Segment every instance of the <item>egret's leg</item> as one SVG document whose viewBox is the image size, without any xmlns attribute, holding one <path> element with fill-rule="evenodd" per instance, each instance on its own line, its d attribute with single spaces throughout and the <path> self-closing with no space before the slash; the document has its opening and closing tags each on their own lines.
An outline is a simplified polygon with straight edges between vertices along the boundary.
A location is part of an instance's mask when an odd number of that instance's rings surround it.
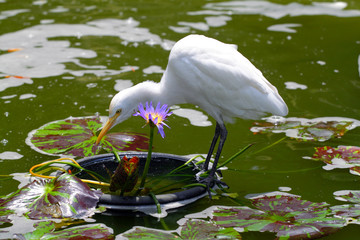
<svg viewBox="0 0 360 240">
<path fill-rule="evenodd" d="M 216 124 L 215 133 L 208 153 L 204 164 L 204 170 L 206 171 L 208 170 L 208 166 L 212 155 L 217 141 L 219 137 L 220 133 L 220 126 L 217 122 Z"/>
<path fill-rule="evenodd" d="M 226 139 L 227 137 L 227 133 L 228 133 L 226 128 L 224 124 L 218 124 L 220 131 L 220 139 L 218 147 L 213 164 L 212 168 L 209 174 L 209 177 L 214 178 L 214 177 L 217 167 L 218 162 L 221 155 L 222 150 Z"/>
<path fill-rule="evenodd" d="M 217 129 L 214 138 L 216 137 L 216 140 L 214 140 L 213 139 L 213 143 L 215 142 L 216 144 L 217 139 L 220 137 L 220 139 L 218 147 L 213 164 L 211 169 L 210 172 L 206 178 L 201 181 L 205 184 L 206 184 L 210 200 L 211 198 L 210 186 L 216 181 L 225 185 L 226 187 L 226 184 L 225 184 L 220 181 L 215 179 L 215 174 L 217 169 L 217 165 L 220 157 L 221 155 L 222 149 L 224 145 L 225 141 L 227 137 L 227 130 L 224 124 L 217 124 Z M 214 147 L 211 147 L 213 148 L 209 150 L 213 150 Z"/>
</svg>

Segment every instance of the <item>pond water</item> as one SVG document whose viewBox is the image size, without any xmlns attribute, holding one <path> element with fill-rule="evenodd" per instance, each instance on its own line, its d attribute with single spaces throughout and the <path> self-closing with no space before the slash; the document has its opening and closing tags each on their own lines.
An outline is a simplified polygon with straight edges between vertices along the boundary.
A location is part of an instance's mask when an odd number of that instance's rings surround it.
<svg viewBox="0 0 360 240">
<path fill-rule="evenodd" d="M 238 119 L 236 123 L 227 125 L 229 134 L 222 155 L 224 161 L 249 143 L 255 143 L 245 154 L 228 165 L 229 170 L 223 172 L 223 179 L 230 187 L 229 191 L 238 193 L 240 200 L 250 194 L 284 190 L 313 202 L 326 202 L 330 204 L 342 204 L 334 198 L 333 193 L 340 190 L 359 190 L 359 176 L 350 174 L 348 169 L 323 170 L 323 162 L 308 160 L 315 152 L 315 147 L 328 146 L 359 146 L 360 132 L 357 121 L 360 117 L 359 103 L 360 99 L 360 2 L 355 0 L 335 1 L 282 0 L 238 1 L 93 1 L 75 0 L 70 2 L 39 0 L 30 1 L 16 0 L 0 0 L 0 125 L 0 173 L 3 177 L 0 189 L 1 195 L 6 195 L 29 181 L 26 175 L 31 166 L 55 158 L 35 151 L 26 144 L 25 140 L 31 131 L 53 121 L 67 118 L 99 115 L 106 116 L 110 100 L 116 92 L 145 80 L 159 81 L 166 66 L 169 50 L 176 41 L 191 33 L 202 34 L 238 46 L 238 50 L 252 62 L 278 90 L 289 107 L 289 116 L 295 121 L 318 118 L 329 119 L 350 119 L 355 123 L 344 135 L 324 141 L 300 141 L 286 136 L 292 133 L 272 132 L 257 134 L 250 130 L 254 125 L 254 121 Z M 165 129 L 166 137 L 155 136 L 154 151 L 183 155 L 206 154 L 213 135 L 215 123 L 205 112 L 195 106 L 186 104 L 172 107 L 173 114 L 167 122 L 171 129 Z M 109 216 L 98 214 L 92 219 L 113 229 L 116 235 L 137 225 L 163 229 L 162 224 L 154 217 Z M 232 201 L 222 197 L 211 201 L 204 198 L 189 206 L 167 216 L 164 220 L 170 229 L 178 228 L 177 221 L 188 214 L 201 211 L 213 205 L 234 205 Z M 113 131 L 147 133 L 142 120 L 134 117 L 115 127 Z M 354 239 L 360 232 L 360 226 L 351 224 L 326 239 Z M 274 234 L 252 232 L 242 234 L 243 239 L 274 239 Z M 23 228 L 11 231 L 24 232 Z"/>
</svg>

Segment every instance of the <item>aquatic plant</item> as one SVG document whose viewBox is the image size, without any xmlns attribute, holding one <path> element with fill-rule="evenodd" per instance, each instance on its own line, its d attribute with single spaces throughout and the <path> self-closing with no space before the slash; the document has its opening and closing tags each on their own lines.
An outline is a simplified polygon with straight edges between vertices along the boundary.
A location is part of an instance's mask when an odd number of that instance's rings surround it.
<svg viewBox="0 0 360 240">
<path fill-rule="evenodd" d="M 149 125 L 150 129 L 149 143 L 147 159 L 145 165 L 142 176 L 141 181 L 139 188 L 140 192 L 143 189 L 147 175 L 151 159 L 154 134 L 154 127 L 156 126 L 157 127 L 160 134 L 164 139 L 165 135 L 163 127 L 164 126 L 169 126 L 164 122 L 172 113 L 173 112 L 169 112 L 168 106 L 165 104 L 161 106 L 160 102 L 158 103 L 156 108 L 154 108 L 151 101 L 150 103 L 146 102 L 146 106 L 145 110 L 144 107 L 142 103 L 141 102 L 138 106 L 139 112 L 135 113 L 134 116 L 140 116 L 145 119 L 147 125 Z"/>
</svg>

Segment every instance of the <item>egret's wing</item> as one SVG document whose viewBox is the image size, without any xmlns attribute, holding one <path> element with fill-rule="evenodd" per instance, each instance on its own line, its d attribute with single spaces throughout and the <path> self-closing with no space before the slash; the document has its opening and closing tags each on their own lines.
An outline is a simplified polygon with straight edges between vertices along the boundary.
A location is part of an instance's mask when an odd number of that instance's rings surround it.
<svg viewBox="0 0 360 240">
<path fill-rule="evenodd" d="M 220 115 L 224 118 L 240 117 L 245 118 L 257 118 L 267 112 L 278 115 L 287 115 L 287 107 L 274 86 L 269 83 L 258 69 L 247 59 L 231 46 L 209 38 L 198 36 L 192 37 L 187 37 L 189 41 L 180 41 L 180 44 L 175 45 L 170 55 L 168 70 L 177 77 L 174 77 L 178 90 L 181 94 L 186 95 L 186 99 L 190 102 L 198 105 L 206 111 L 216 119 Z"/>
</svg>

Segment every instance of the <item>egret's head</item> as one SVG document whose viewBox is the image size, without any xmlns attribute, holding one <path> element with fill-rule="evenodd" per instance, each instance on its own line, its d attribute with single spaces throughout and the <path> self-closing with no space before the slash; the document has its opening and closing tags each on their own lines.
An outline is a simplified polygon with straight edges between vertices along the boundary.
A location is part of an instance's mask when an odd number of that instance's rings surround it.
<svg viewBox="0 0 360 240">
<path fill-rule="evenodd" d="M 128 91 L 124 90 L 116 94 L 113 98 L 110 104 L 109 111 L 109 118 L 105 124 L 105 125 L 98 136 L 97 141 L 96 139 L 96 144 L 98 144 L 101 140 L 111 128 L 120 123 L 131 117 L 132 115 L 136 110 L 138 104 L 139 103 L 133 99 L 135 98 L 129 97 Z"/>
</svg>

